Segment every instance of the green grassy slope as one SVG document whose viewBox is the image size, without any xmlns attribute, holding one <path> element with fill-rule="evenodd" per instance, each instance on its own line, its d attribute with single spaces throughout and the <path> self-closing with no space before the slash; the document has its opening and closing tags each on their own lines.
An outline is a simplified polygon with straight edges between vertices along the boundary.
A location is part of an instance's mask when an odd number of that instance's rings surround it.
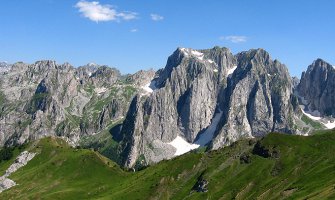
<svg viewBox="0 0 335 200">
<path fill-rule="evenodd" d="M 278 134 L 270 134 L 259 142 L 253 141 L 240 141 L 228 147 L 215 151 L 204 153 L 190 153 L 168 161 L 164 161 L 138 172 L 126 172 L 110 160 L 91 150 L 75 149 L 68 147 L 63 140 L 51 138 L 44 139 L 30 149 L 40 153 L 25 166 L 9 177 L 20 184 L 0 194 L 0 199 L 335 199 L 335 131 L 323 131 L 322 133 L 307 137 Z M 191 191 L 200 176 L 209 182 L 207 194 Z M 0 166 L 1 173 L 5 172 L 3 166 L 9 164 L 3 162 Z"/>
</svg>

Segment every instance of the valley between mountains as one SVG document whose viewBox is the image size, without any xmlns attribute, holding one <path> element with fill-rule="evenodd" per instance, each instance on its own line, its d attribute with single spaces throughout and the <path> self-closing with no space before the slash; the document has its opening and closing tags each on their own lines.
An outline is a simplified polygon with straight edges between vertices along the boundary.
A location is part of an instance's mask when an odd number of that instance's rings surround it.
<svg viewBox="0 0 335 200">
<path fill-rule="evenodd" d="M 291 77 L 286 66 L 277 60 L 273 60 L 268 52 L 263 49 L 252 49 L 234 55 L 228 48 L 215 47 L 211 49 L 197 50 L 186 48 L 178 48 L 169 56 L 165 67 L 157 71 L 151 70 L 123 75 L 117 69 L 92 63 L 76 68 L 67 63 L 61 64 L 47 60 L 29 64 L 19 62 L 12 64 L 0 63 L 0 144 L 4 153 L 10 149 L 11 154 L 0 162 L 1 174 L 5 172 L 18 155 L 35 155 L 21 168 L 5 177 L 18 184 L 0 194 L 4 199 L 52 199 L 56 198 L 117 199 L 233 199 L 300 199 L 335 199 L 334 149 L 335 107 L 335 67 L 321 59 L 316 59 L 299 78 Z M 0 179 L 0 189 L 5 187 L 4 179 Z"/>
</svg>

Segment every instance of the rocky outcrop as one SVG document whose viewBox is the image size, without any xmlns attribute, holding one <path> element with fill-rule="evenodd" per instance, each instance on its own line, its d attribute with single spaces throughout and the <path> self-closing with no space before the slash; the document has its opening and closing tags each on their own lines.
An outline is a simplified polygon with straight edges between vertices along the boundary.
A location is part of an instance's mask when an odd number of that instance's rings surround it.
<svg viewBox="0 0 335 200">
<path fill-rule="evenodd" d="M 15 172 L 20 168 L 24 166 L 32 159 L 33 159 L 36 154 L 37 153 L 31 153 L 27 151 L 24 151 L 16 158 L 14 162 L 6 171 L 4 175 L 0 177 L 0 193 L 5 190 L 10 188 L 16 185 L 16 183 L 12 180 L 8 178 L 11 174 Z"/>
<path fill-rule="evenodd" d="M 208 186 L 209 182 L 206 180 L 201 176 L 200 176 L 197 181 L 195 185 L 194 185 L 192 189 L 193 191 L 205 193 L 208 192 Z"/>
<path fill-rule="evenodd" d="M 311 112 L 315 111 L 321 116 L 335 116 L 335 70 L 333 66 L 321 59 L 317 59 L 308 67 L 307 71 L 302 73 L 300 82 L 297 88 L 297 92 L 299 96 L 305 98 L 301 100 L 305 102 L 303 102 Z"/>
</svg>

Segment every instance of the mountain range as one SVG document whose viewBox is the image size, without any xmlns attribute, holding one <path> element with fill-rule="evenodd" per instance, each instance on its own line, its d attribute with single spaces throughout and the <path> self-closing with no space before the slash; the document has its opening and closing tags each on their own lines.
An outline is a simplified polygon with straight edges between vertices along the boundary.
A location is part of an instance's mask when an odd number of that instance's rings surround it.
<svg viewBox="0 0 335 200">
<path fill-rule="evenodd" d="M 166 66 L 158 71 L 150 70 L 142 70 L 134 74 L 122 75 L 117 69 L 92 63 L 76 68 L 67 63 L 61 64 L 48 60 L 27 64 L 20 62 L 12 64 L 0 63 L 0 145 L 6 147 L 16 146 L 50 136 L 62 138 L 74 147 L 92 148 L 126 168 L 137 170 L 157 162 L 175 157 L 196 149 L 216 150 L 243 139 L 261 138 L 271 132 L 277 132 L 295 135 L 309 135 L 316 130 L 334 128 L 335 100 L 335 68 L 322 59 L 317 59 L 302 74 L 300 79 L 291 77 L 286 66 L 279 61 L 271 58 L 268 52 L 262 49 L 252 49 L 235 55 L 227 48 L 215 47 L 211 49 L 197 50 L 186 48 L 179 48 L 168 58 Z"/>
</svg>

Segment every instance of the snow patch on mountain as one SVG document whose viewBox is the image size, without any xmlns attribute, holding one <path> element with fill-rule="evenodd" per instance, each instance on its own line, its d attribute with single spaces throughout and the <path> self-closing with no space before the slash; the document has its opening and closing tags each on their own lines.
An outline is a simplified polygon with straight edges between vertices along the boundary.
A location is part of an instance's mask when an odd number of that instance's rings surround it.
<svg viewBox="0 0 335 200">
<path fill-rule="evenodd" d="M 172 145 L 175 149 L 176 147 L 176 151 L 174 155 L 174 156 L 178 156 L 186 153 L 194 149 L 196 149 L 201 145 L 195 144 L 193 144 L 189 143 L 181 137 L 179 136 L 177 136 L 174 140 L 169 143 L 168 144 Z"/>
<path fill-rule="evenodd" d="M 214 63 L 214 61 L 210 59 L 207 60 L 207 61 L 212 64 Z"/>
<path fill-rule="evenodd" d="M 303 113 L 304 114 L 308 117 L 313 120 L 317 120 L 316 121 L 323 119 L 320 117 L 320 112 L 318 111 L 313 111 L 313 112 L 305 110 L 305 105 L 300 105 L 301 110 Z"/>
<path fill-rule="evenodd" d="M 191 52 L 194 56 L 201 57 L 203 56 L 203 53 L 199 52 L 195 50 L 191 50 Z"/>
<path fill-rule="evenodd" d="M 307 106 L 308 102 L 305 98 L 300 96 L 297 94 L 295 94 L 300 100 L 302 104 L 303 105 L 299 105 L 300 108 L 304 115 L 305 115 L 311 119 L 315 121 L 317 121 L 324 125 L 327 129 L 331 129 L 335 128 L 335 119 L 332 118 L 331 117 L 329 121 L 329 117 L 325 118 L 321 117 L 321 115 L 319 111 L 318 110 L 310 111 Z"/>
<path fill-rule="evenodd" d="M 326 129 L 331 129 L 335 128 L 335 120 L 331 121 L 333 122 L 329 121 L 326 123 L 322 123 L 328 128 Z"/>
<path fill-rule="evenodd" d="M 227 75 L 230 76 L 234 73 L 233 72 L 237 69 L 237 66 L 233 66 L 232 68 L 228 70 Z"/>
<path fill-rule="evenodd" d="M 143 91 L 144 89 L 144 93 L 141 94 L 144 95 L 150 95 L 153 91 L 157 89 L 156 85 L 156 81 L 152 81 L 148 83 L 141 87 L 142 89 Z"/>
<path fill-rule="evenodd" d="M 141 88 L 144 90 L 148 93 L 152 93 L 153 91 L 154 90 L 150 87 L 150 83 L 147 84 Z"/>
<path fill-rule="evenodd" d="M 317 121 L 324 125 L 327 129 L 331 129 L 335 128 L 335 119 L 329 120 L 327 119 L 329 118 L 324 118 L 320 117 L 320 112 L 318 111 L 312 111 L 314 112 L 306 111 L 304 110 L 304 106 L 302 105 L 300 105 L 300 107 L 304 115 L 305 115 L 311 119 L 315 121 Z"/>
<path fill-rule="evenodd" d="M 205 146 L 207 144 L 213 139 L 215 131 L 216 131 L 217 126 L 219 123 L 223 113 L 221 110 L 217 113 L 216 113 L 212 120 L 211 124 L 208 127 L 199 137 L 194 143 L 195 144 L 197 144 L 201 146 Z"/>
<path fill-rule="evenodd" d="M 185 48 L 181 48 L 181 50 L 185 56 L 189 56 L 194 57 L 202 61 L 203 61 L 204 55 L 204 54 L 198 51 L 191 49 Z"/>
</svg>

